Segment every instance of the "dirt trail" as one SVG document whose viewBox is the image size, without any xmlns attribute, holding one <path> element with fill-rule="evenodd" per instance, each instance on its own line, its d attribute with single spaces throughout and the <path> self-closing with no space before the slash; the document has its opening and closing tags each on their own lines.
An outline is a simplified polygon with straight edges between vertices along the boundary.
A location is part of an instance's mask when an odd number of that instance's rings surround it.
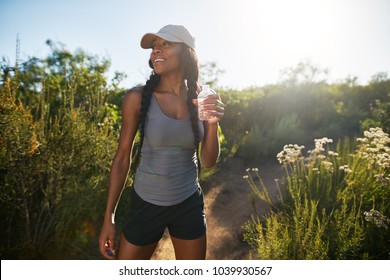
<svg viewBox="0 0 390 280">
<path fill-rule="evenodd" d="M 218 172 L 212 175 L 207 181 L 202 184 L 202 188 L 205 196 L 205 208 L 208 228 L 207 235 L 208 242 L 207 247 L 207 259 L 214 260 L 229 260 L 250 259 L 250 247 L 243 240 L 242 236 L 244 232 L 242 227 L 250 218 L 254 212 L 250 202 L 251 191 L 249 186 L 246 181 L 242 178 L 245 173 L 246 168 L 258 168 L 260 175 L 266 186 L 270 188 L 275 188 L 274 178 L 280 178 L 282 173 L 280 167 L 276 162 L 270 163 L 253 163 L 246 166 L 240 159 L 234 158 L 229 158 L 221 167 Z M 156 250 L 152 258 L 156 260 L 174 260 L 175 258 L 173 247 L 168 234 L 165 233 Z M 265 205 L 260 202 L 257 206 L 259 211 L 264 211 Z"/>
</svg>

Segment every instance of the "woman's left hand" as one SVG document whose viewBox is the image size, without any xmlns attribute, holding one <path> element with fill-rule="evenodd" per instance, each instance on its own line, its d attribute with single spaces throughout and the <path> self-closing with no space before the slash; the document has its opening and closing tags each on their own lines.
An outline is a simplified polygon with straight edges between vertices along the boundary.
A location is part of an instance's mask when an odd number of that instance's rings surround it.
<svg viewBox="0 0 390 280">
<path fill-rule="evenodd" d="M 218 94 L 214 93 L 216 94 L 209 95 L 203 102 L 204 108 L 210 118 L 206 121 L 210 124 L 216 124 L 223 118 L 224 114 L 224 105 L 220 98 Z M 194 98 L 193 103 L 198 106 L 198 100 Z"/>
</svg>

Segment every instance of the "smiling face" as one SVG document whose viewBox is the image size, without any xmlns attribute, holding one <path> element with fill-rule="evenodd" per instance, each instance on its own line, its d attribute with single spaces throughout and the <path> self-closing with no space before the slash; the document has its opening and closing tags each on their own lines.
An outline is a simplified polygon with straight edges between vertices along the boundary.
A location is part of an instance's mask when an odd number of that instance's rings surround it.
<svg viewBox="0 0 390 280">
<path fill-rule="evenodd" d="M 177 72 L 181 71 L 180 59 L 180 55 L 182 51 L 182 44 L 168 41 L 157 36 L 153 43 L 152 51 L 150 57 L 153 67 L 155 73 L 160 75 L 169 73 L 177 71 Z"/>
</svg>

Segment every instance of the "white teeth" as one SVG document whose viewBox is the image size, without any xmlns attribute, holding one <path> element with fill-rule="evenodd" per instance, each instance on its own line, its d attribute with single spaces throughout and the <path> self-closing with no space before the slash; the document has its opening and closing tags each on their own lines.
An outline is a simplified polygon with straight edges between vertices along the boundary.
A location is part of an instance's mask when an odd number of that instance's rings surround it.
<svg viewBox="0 0 390 280">
<path fill-rule="evenodd" d="M 163 59 L 155 59 L 154 62 L 162 62 L 166 60 Z"/>
</svg>

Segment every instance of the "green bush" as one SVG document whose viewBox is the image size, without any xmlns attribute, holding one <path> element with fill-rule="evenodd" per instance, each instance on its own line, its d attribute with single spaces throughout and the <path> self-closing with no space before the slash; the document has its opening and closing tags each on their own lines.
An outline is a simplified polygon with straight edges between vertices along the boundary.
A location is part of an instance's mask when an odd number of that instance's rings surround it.
<svg viewBox="0 0 390 280">
<path fill-rule="evenodd" d="M 4 76 L 0 89 L 0 201 L 2 206 L 0 216 L 4 224 L 0 237 L 3 241 L 0 245 L 0 254 L 3 259 L 70 259 L 98 258 L 97 245 L 98 232 L 103 219 L 110 166 L 116 149 L 119 130 L 120 117 L 117 105 L 108 103 L 111 96 L 117 98 L 121 93 L 116 84 L 121 78 L 119 73 L 110 86 L 103 74 L 108 71 L 109 63 L 106 59 L 102 61 L 81 51 L 72 54 L 63 48 L 49 42 L 52 52 L 46 59 L 33 58 L 14 69 L 13 76 L 9 66 L 2 65 Z"/>
<path fill-rule="evenodd" d="M 242 142 L 239 149 L 238 155 L 250 160 L 258 158 L 267 158 L 275 154 L 283 145 L 287 139 L 298 142 L 302 141 L 305 138 L 301 131 L 300 124 L 297 114 L 293 113 L 282 117 L 272 128 L 268 125 L 259 125 L 255 124 Z"/>
<path fill-rule="evenodd" d="M 303 146 L 293 145 L 286 145 L 277 157 L 280 163 L 284 165 L 286 177 L 284 181 L 276 181 L 280 192 L 276 199 L 271 197 L 267 188 L 262 181 L 257 169 L 248 170 L 244 177 L 258 198 L 269 205 L 270 209 L 263 217 L 257 217 L 247 223 L 244 238 L 253 248 L 260 259 L 388 259 L 390 251 L 389 239 L 390 213 L 389 203 L 390 193 L 390 137 L 379 128 L 372 128 L 364 133 L 364 138 L 358 138 L 355 153 L 349 147 L 349 141 L 339 144 L 335 153 L 330 149 L 331 139 L 325 138 L 315 140 L 315 148 L 309 152 L 307 158 L 302 155 Z M 257 184 L 254 178 L 260 179 Z"/>
<path fill-rule="evenodd" d="M 301 63 L 296 67 L 288 70 L 286 79 L 276 84 L 248 88 L 239 91 L 228 89 L 219 91 L 225 106 L 225 115 L 220 124 L 225 134 L 228 148 L 231 154 L 236 154 L 248 161 L 261 157 L 272 156 L 280 150 L 285 143 L 301 143 L 305 145 L 310 145 L 312 140 L 326 135 L 336 141 L 342 139 L 346 136 L 354 138 L 370 127 L 380 126 L 385 132 L 389 133 L 389 103 L 390 81 L 385 74 L 381 73 L 367 85 L 359 85 L 348 79 L 339 83 L 329 84 L 322 80 L 322 75 L 326 72 L 306 63 Z"/>
<path fill-rule="evenodd" d="M 2 209 L 0 214 L 5 226 L 1 234 L 2 242 L 0 252 L 3 258 L 43 259 L 54 258 L 79 258 L 92 257 L 89 246 L 96 236 L 102 217 L 102 209 L 104 209 L 110 163 L 115 151 L 117 135 L 110 133 L 105 129 L 89 121 L 89 115 L 80 108 L 72 109 L 64 107 L 58 116 L 51 118 L 47 112 L 38 120 L 34 120 L 29 110 L 16 100 L 5 86 L 1 92 L 0 123 L 1 123 L 0 146 L 1 193 L 0 198 Z"/>
</svg>

